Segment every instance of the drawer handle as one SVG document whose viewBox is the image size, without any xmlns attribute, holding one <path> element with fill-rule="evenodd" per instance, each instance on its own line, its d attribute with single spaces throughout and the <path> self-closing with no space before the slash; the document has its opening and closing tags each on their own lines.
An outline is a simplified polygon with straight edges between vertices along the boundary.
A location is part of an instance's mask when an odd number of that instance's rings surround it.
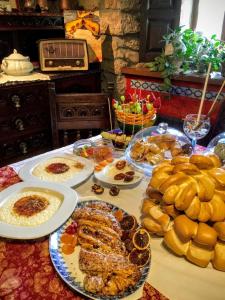
<svg viewBox="0 0 225 300">
<path fill-rule="evenodd" d="M 16 119 L 15 122 L 16 129 L 19 131 L 23 131 L 24 129 L 24 124 L 22 120 L 20 119 Z"/>
<path fill-rule="evenodd" d="M 12 102 L 14 106 L 17 110 L 19 110 L 21 106 L 21 100 L 18 95 L 13 95 L 11 99 Z"/>
<path fill-rule="evenodd" d="M 27 148 L 27 144 L 25 142 L 21 142 L 19 145 L 20 151 L 21 149 L 22 154 L 26 154 L 28 152 Z"/>
</svg>

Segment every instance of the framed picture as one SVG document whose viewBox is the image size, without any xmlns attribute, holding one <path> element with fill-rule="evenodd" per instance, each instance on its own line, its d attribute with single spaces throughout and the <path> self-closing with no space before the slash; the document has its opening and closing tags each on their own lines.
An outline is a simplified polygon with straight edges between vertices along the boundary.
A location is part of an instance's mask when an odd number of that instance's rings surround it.
<svg viewBox="0 0 225 300">
<path fill-rule="evenodd" d="M 84 39 L 87 41 L 88 49 L 89 61 L 90 63 L 95 62 L 101 62 L 102 60 L 101 38 L 100 31 L 100 24 L 99 11 L 85 11 L 73 10 L 64 11 L 65 34 L 67 39 Z"/>
<path fill-rule="evenodd" d="M 7 12 L 16 11 L 20 10 L 19 0 L 0 0 L 0 12 Z"/>
</svg>

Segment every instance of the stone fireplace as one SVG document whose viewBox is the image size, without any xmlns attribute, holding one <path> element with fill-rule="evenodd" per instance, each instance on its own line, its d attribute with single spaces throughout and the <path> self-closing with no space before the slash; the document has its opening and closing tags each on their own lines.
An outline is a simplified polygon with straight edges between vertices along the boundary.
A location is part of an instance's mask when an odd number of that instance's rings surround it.
<svg viewBox="0 0 225 300">
<path fill-rule="evenodd" d="M 113 82 L 115 87 L 114 91 L 115 97 L 124 94 L 125 86 L 125 82 L 124 77 L 121 72 L 122 67 L 128 66 L 130 67 L 136 65 L 139 61 L 139 50 L 140 16 L 141 0 L 79 0 L 79 6 L 81 6 L 87 10 L 98 9 L 100 12 L 103 59 L 101 66 L 102 72 L 102 89 L 105 90 L 108 82 Z"/>
</svg>

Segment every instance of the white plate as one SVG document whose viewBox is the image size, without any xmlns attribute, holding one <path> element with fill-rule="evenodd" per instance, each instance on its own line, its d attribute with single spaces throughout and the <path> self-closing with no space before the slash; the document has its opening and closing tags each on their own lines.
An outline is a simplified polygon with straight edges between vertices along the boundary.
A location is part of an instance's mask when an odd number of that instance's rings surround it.
<svg viewBox="0 0 225 300">
<path fill-rule="evenodd" d="M 34 160 L 28 162 L 21 168 L 19 172 L 19 176 L 22 180 L 26 181 L 33 180 L 41 182 L 46 182 L 44 181 L 64 184 L 71 187 L 74 186 L 78 185 L 84 181 L 93 173 L 94 169 L 94 163 L 91 161 L 82 157 L 73 155 L 63 154 L 48 154 L 41 158 L 38 158 Z M 48 160 L 52 162 L 53 158 L 57 160 L 57 158 L 61 159 L 65 159 L 74 162 L 79 162 L 83 164 L 84 168 L 78 171 L 71 177 L 67 179 L 62 179 L 62 174 L 46 175 L 47 176 L 49 176 L 49 178 L 43 178 L 43 179 L 33 174 L 33 172 L 36 168 L 40 168 L 42 172 L 42 176 L 47 173 L 44 169 L 44 167 Z M 50 176 L 54 176 L 51 179 Z M 63 174 L 66 174 L 66 172 L 64 173 Z"/>
<path fill-rule="evenodd" d="M 18 183 L 6 189 L 0 193 L 0 211 L 4 206 L 4 205 L 18 194 L 24 192 L 40 192 L 53 195 L 61 200 L 61 204 L 54 214 L 47 220 L 39 225 L 29 226 L 13 225 L 6 222 L 0 219 L 0 236 L 3 237 L 17 239 L 34 239 L 42 237 L 47 235 L 53 232 L 65 222 L 70 216 L 74 210 L 77 204 L 78 196 L 76 192 L 70 188 L 60 184 L 42 182 L 42 183 L 32 181 L 30 182 L 26 182 Z"/>
<path fill-rule="evenodd" d="M 112 161 L 114 162 L 110 164 L 105 167 L 100 171 L 95 171 L 94 176 L 95 174 L 96 179 L 104 183 L 115 185 L 125 186 L 129 186 L 134 185 L 141 181 L 142 177 L 143 179 L 143 174 L 135 170 L 130 166 L 126 166 L 124 169 L 120 170 L 116 169 L 115 165 L 119 160 L 123 160 L 125 159 L 121 158 L 117 160 Z M 116 174 L 123 173 L 127 172 L 128 171 L 133 171 L 135 172 L 133 181 L 127 182 L 126 182 L 122 180 L 115 180 L 114 177 Z"/>
</svg>

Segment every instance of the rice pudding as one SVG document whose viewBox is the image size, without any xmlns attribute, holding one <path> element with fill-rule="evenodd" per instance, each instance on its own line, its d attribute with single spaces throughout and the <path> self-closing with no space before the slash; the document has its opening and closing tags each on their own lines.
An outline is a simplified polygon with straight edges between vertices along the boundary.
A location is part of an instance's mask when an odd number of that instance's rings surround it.
<svg viewBox="0 0 225 300">
<path fill-rule="evenodd" d="M 38 191 L 34 191 L 22 191 L 14 195 L 7 200 L 0 208 L 0 221 L 10 224 L 14 225 L 25 226 L 36 226 L 41 224 L 47 221 L 54 215 L 61 205 L 62 201 L 55 193 Z"/>
<path fill-rule="evenodd" d="M 32 174 L 43 180 L 45 180 L 55 182 L 64 182 L 70 179 L 80 172 L 84 167 L 84 165 L 83 164 L 72 159 L 61 157 L 53 157 L 55 158 L 50 158 L 38 164 L 33 170 Z"/>
</svg>

